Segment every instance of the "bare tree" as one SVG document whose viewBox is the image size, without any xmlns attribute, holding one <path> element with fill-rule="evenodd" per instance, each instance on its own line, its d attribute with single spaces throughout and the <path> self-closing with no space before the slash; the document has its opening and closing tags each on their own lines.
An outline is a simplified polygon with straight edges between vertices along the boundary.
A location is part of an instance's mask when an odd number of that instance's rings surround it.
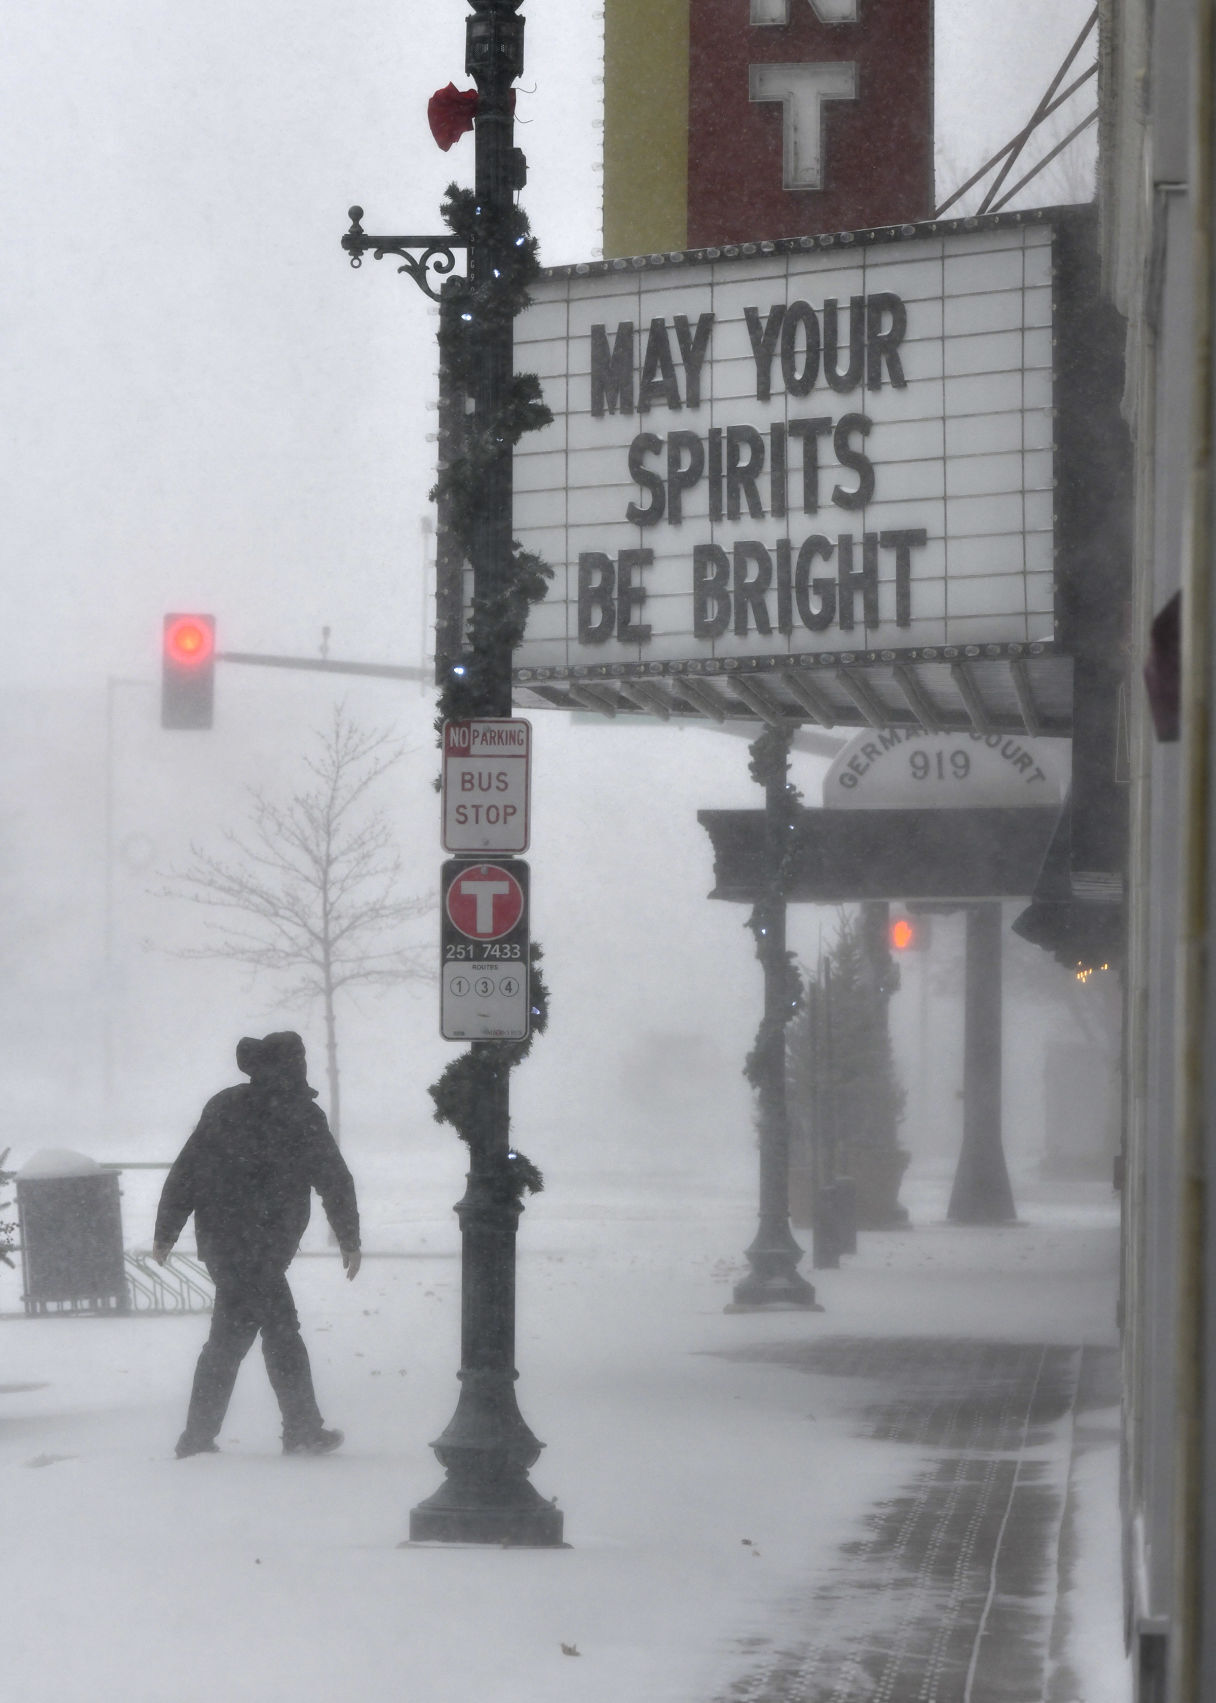
<svg viewBox="0 0 1216 1703">
<path fill-rule="evenodd" d="M 309 779 L 284 804 L 253 787 L 248 825 L 225 833 L 226 852 L 219 856 L 192 844 L 190 864 L 169 876 L 160 896 L 189 900 L 217 914 L 206 923 L 213 939 L 205 946 L 182 949 L 180 957 L 230 960 L 283 979 L 285 1001 L 307 1006 L 319 999 L 324 1013 L 331 1126 L 339 1140 L 341 1127 L 336 1004 L 339 994 L 358 985 L 385 985 L 434 974 L 422 951 L 407 944 L 403 926 L 434 906 L 431 897 L 401 895 L 402 865 L 389 821 L 370 799 L 375 786 L 406 752 L 388 731 L 360 728 L 340 704 L 303 763 Z"/>
</svg>

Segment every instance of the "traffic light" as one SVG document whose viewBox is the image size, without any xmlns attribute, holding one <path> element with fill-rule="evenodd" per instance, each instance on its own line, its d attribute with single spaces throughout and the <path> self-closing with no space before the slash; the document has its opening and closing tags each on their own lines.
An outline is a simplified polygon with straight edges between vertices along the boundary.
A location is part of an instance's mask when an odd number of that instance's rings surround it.
<svg viewBox="0 0 1216 1703">
<path fill-rule="evenodd" d="M 167 729 L 210 729 L 213 717 L 215 646 L 215 621 L 213 616 L 197 614 L 166 614 L 163 622 L 161 725 Z"/>
<path fill-rule="evenodd" d="M 899 954 L 923 949 L 928 945 L 929 929 L 928 916 L 899 913 L 891 916 L 888 926 L 888 944 L 891 951 Z"/>
</svg>

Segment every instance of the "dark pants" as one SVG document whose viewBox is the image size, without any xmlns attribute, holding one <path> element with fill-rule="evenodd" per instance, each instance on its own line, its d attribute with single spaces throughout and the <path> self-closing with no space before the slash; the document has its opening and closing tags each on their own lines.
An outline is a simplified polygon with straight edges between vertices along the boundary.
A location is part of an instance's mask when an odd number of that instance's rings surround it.
<svg viewBox="0 0 1216 1703">
<path fill-rule="evenodd" d="M 315 1396 L 307 1351 L 300 1335 L 298 1318 L 284 1269 L 274 1266 L 207 1262 L 216 1289 L 211 1331 L 197 1362 L 185 1434 L 194 1443 L 212 1443 L 219 1432 L 230 1401 L 239 1367 L 260 1330 L 267 1374 L 281 1409 L 285 1442 L 313 1436 L 322 1423 Z"/>
</svg>

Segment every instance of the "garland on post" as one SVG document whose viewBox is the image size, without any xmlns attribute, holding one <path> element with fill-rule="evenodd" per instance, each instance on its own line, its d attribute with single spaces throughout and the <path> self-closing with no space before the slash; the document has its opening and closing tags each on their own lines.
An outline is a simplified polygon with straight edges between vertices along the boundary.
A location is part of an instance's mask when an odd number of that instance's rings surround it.
<svg viewBox="0 0 1216 1703">
<path fill-rule="evenodd" d="M 537 246 L 524 211 L 513 203 L 498 218 L 478 204 L 475 192 L 451 184 L 441 209 L 444 219 L 455 236 L 508 257 L 491 280 L 477 288 L 454 280 L 446 286 L 440 313 L 440 362 L 443 387 L 451 398 L 472 394 L 477 342 L 472 326 L 511 322 L 529 302 L 528 288 L 539 272 Z M 525 432 L 541 429 L 553 420 L 535 374 L 515 374 L 494 419 L 461 418 L 457 439 L 430 495 L 466 560 L 471 560 L 479 499 L 504 443 L 514 446 Z M 484 714 L 490 657 L 514 650 L 522 639 L 530 608 L 545 596 L 553 570 L 538 556 L 513 542 L 506 573 L 492 591 L 474 597 L 469 620 L 469 644 L 462 675 L 450 672 L 439 697 L 436 730 L 441 739 L 444 721 Z M 454 1059 L 430 1088 L 436 1121 L 450 1123 L 462 1140 L 472 1145 L 478 1125 L 478 1110 L 503 1074 L 525 1059 L 548 1020 L 548 991 L 540 970 L 541 946 L 531 944 L 529 965 L 530 1029 L 522 1041 L 482 1041 Z M 502 1174 L 492 1180 L 507 1199 L 517 1200 L 544 1187 L 540 1170 L 513 1148 L 498 1163 Z"/>
<path fill-rule="evenodd" d="M 784 1061 L 785 1029 L 801 1006 L 803 989 L 794 953 L 776 945 L 768 923 L 777 905 L 783 904 L 796 858 L 795 808 L 801 801 L 801 792 L 788 782 L 789 734 L 783 729 L 769 727 L 749 746 L 749 774 L 766 791 L 766 808 L 771 787 L 781 784 L 785 808 L 780 826 L 783 844 L 770 848 L 769 877 L 764 897 L 755 904 L 744 925 L 752 932 L 758 957 L 768 978 L 775 973 L 781 977 L 775 1011 L 770 1010 L 768 1002 L 752 1048 L 746 1057 L 743 1072 L 752 1088 L 763 1094 L 767 1086 L 769 1062 L 779 1052 Z"/>
<path fill-rule="evenodd" d="M 455 236 L 471 244 L 489 245 L 509 259 L 491 280 L 475 289 L 462 281 L 447 284 L 440 314 L 439 346 L 442 383 L 450 397 L 472 394 L 477 345 L 473 326 L 510 323 L 531 300 L 527 289 L 539 273 L 537 246 L 524 211 L 513 204 L 498 218 L 478 205 L 475 192 L 451 184 L 440 212 Z M 506 442 L 513 447 L 526 432 L 540 429 L 553 421 L 535 374 L 514 374 L 496 418 L 481 420 L 463 416 L 453 454 L 441 470 L 430 495 L 467 560 L 472 560 L 474 526 L 485 481 Z M 468 653 L 463 675 L 450 674 L 440 695 L 436 727 L 439 734 L 446 719 L 468 719 L 484 712 L 488 657 L 515 649 L 522 640 L 530 607 L 544 598 L 554 571 L 538 556 L 514 542 L 502 583 L 474 598 L 470 612 Z"/>
<path fill-rule="evenodd" d="M 428 1090 L 435 1104 L 434 1121 L 450 1123 L 462 1140 L 471 1144 L 478 1124 L 478 1109 L 493 1091 L 501 1072 L 508 1072 L 529 1055 L 535 1035 L 546 1030 L 548 1015 L 548 990 L 539 966 L 543 953 L 539 944 L 533 943 L 530 949 L 529 978 L 531 1021 L 529 1034 L 523 1040 L 482 1042 L 453 1059 Z M 524 1154 L 512 1149 L 506 1154 L 501 1177 L 494 1180 L 508 1198 L 519 1200 L 523 1192 L 538 1193 L 543 1189 L 543 1174 Z"/>
</svg>

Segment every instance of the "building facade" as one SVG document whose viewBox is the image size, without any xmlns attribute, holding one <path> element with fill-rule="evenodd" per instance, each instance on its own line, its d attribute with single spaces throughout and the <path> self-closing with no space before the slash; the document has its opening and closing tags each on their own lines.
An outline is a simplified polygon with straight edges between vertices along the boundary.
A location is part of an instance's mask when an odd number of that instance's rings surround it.
<svg viewBox="0 0 1216 1703">
<path fill-rule="evenodd" d="M 1127 1622 L 1139 1700 L 1193 1703 L 1216 1696 L 1216 1647 L 1211 1610 L 1216 1571 L 1213 1258 L 1216 1242 L 1207 1180 L 1212 1160 L 1216 1078 L 1216 1006 L 1211 949 L 1216 870 L 1213 866 L 1211 694 L 1216 651 L 1211 592 L 1213 552 L 1212 355 L 1216 297 L 1213 288 L 1213 5 L 1207 0 L 1104 0 L 1102 7 L 1102 131 L 1100 200 L 1105 290 L 1127 322 L 1124 410 L 1134 445 L 1134 572 L 1127 647 L 1131 824 L 1127 962 L 1123 1283 Z"/>
</svg>

